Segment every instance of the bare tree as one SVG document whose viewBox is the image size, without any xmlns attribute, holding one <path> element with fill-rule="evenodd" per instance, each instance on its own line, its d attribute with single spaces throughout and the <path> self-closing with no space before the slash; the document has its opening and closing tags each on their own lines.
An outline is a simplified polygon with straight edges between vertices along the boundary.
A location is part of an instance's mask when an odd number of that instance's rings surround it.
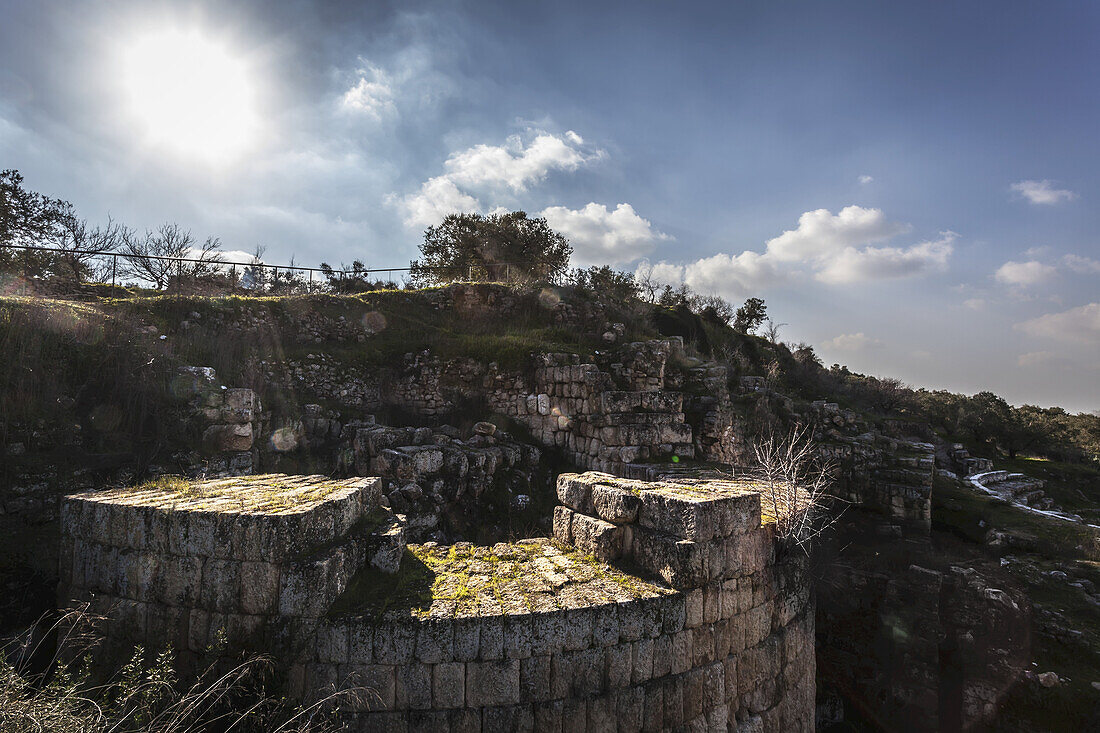
<svg viewBox="0 0 1100 733">
<path fill-rule="evenodd" d="M 790 324 L 786 323 L 777 323 L 769 318 L 764 327 L 764 334 L 768 341 L 774 345 L 778 345 L 779 334 L 780 328 Z"/>
<path fill-rule="evenodd" d="M 198 248 L 190 231 L 182 229 L 178 224 L 165 223 L 156 230 L 147 230 L 142 237 L 132 230 L 125 230 L 120 254 L 128 261 L 128 274 L 153 283 L 159 289 L 166 287 L 173 276 L 187 275 L 196 279 L 216 273 L 222 261 L 220 252 L 221 244 L 218 238 L 208 237 Z M 184 259 L 193 260 L 184 263 Z"/>
<path fill-rule="evenodd" d="M 796 424 L 786 435 L 777 435 L 771 429 L 755 442 L 753 449 L 757 465 L 752 472 L 752 478 L 762 485 L 762 509 L 764 514 L 776 521 L 778 537 L 792 547 L 797 547 L 808 554 L 811 540 L 827 528 L 832 521 L 824 521 L 822 505 L 828 490 L 832 486 L 834 466 L 822 458 L 809 428 Z"/>
<path fill-rule="evenodd" d="M 123 244 L 126 228 L 109 216 L 105 226 L 89 227 L 87 220 L 77 217 L 70 207 L 59 219 L 58 225 L 50 243 L 59 253 L 57 257 L 57 274 L 79 280 L 95 276 L 99 270 L 104 270 L 103 256 L 115 251 Z"/>
<path fill-rule="evenodd" d="M 656 303 L 658 295 L 662 288 L 662 284 L 653 278 L 652 273 L 652 267 L 646 262 L 639 266 L 634 275 L 635 282 L 637 283 L 639 294 L 645 302 L 652 304 Z"/>
</svg>

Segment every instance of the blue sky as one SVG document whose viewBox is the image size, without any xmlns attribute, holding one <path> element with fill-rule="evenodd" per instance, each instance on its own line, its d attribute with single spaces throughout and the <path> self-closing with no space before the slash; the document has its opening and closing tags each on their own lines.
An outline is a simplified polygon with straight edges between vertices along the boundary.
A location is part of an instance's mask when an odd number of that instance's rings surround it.
<svg viewBox="0 0 1100 733">
<path fill-rule="evenodd" d="M 424 227 L 450 210 L 522 209 L 544 215 L 573 241 L 578 263 L 607 263 L 730 298 L 764 297 L 786 340 L 812 342 L 825 361 L 932 387 L 971 392 L 991 388 L 1017 403 L 1059 404 L 1076 411 L 1100 409 L 1100 247 L 1098 221 L 1100 6 L 1081 2 L 529 3 L 264 3 L 0 2 L 0 166 L 20 168 L 32 188 L 69 199 L 93 222 L 112 216 L 140 228 L 172 219 L 243 252 L 265 244 L 269 262 L 363 261 L 378 267 L 401 266 L 414 256 Z"/>
</svg>

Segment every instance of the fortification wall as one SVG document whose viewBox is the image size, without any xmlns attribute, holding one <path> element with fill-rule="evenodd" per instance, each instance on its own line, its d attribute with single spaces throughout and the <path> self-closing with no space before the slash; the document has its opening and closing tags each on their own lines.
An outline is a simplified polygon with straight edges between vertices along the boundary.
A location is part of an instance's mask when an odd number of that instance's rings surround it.
<svg viewBox="0 0 1100 733">
<path fill-rule="evenodd" d="M 497 545 L 403 546 L 402 517 L 377 508 L 378 479 L 331 481 L 316 477 L 263 476 L 140 490 L 89 493 L 66 498 L 63 510 L 62 599 L 89 600 L 108 618 L 106 651 L 125 656 L 137 642 L 157 649 L 170 642 L 184 657 L 198 655 L 223 631 L 232 647 L 266 651 L 278 661 L 290 697 L 309 701 L 341 688 L 360 692 L 335 702 L 348 730 L 609 730 L 809 730 L 813 724 L 814 684 L 813 608 L 802 555 L 778 552 L 774 524 L 761 518 L 760 497 L 743 484 L 705 482 L 649 483 L 620 480 L 602 473 L 560 476 L 555 538 Z"/>
</svg>

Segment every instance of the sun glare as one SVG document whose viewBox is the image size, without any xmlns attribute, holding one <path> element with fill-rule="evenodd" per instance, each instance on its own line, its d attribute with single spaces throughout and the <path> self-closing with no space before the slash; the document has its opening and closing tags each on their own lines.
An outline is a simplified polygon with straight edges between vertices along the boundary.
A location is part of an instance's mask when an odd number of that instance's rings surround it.
<svg viewBox="0 0 1100 733">
<path fill-rule="evenodd" d="M 253 143 L 258 130 L 258 118 L 255 108 L 255 89 L 247 63 L 223 45 L 194 30 L 167 29 L 137 35 L 123 48 L 121 82 L 131 117 L 137 122 L 149 143 L 190 156 L 199 156 L 210 162 L 219 162 L 237 157 Z"/>
</svg>

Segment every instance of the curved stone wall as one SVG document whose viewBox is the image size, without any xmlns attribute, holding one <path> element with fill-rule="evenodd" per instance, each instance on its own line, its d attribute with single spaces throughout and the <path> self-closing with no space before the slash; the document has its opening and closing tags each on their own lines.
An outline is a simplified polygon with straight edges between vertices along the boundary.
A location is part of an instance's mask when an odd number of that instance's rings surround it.
<svg viewBox="0 0 1100 733">
<path fill-rule="evenodd" d="M 63 513 L 63 591 L 65 599 L 92 599 L 107 616 L 107 648 L 126 654 L 136 642 L 159 648 L 170 642 L 184 655 L 198 655 L 222 629 L 233 647 L 263 650 L 276 658 L 293 699 L 314 700 L 340 689 L 351 691 L 336 703 L 347 730 L 726 730 L 796 731 L 812 729 L 815 687 L 813 610 L 803 555 L 782 551 L 772 522 L 761 520 L 760 495 L 738 483 L 695 481 L 647 483 L 592 473 L 561 475 L 554 538 L 490 546 L 403 546 L 400 517 L 377 508 L 377 480 L 328 481 L 318 477 L 259 476 L 164 491 L 98 492 L 68 498 Z"/>
</svg>

